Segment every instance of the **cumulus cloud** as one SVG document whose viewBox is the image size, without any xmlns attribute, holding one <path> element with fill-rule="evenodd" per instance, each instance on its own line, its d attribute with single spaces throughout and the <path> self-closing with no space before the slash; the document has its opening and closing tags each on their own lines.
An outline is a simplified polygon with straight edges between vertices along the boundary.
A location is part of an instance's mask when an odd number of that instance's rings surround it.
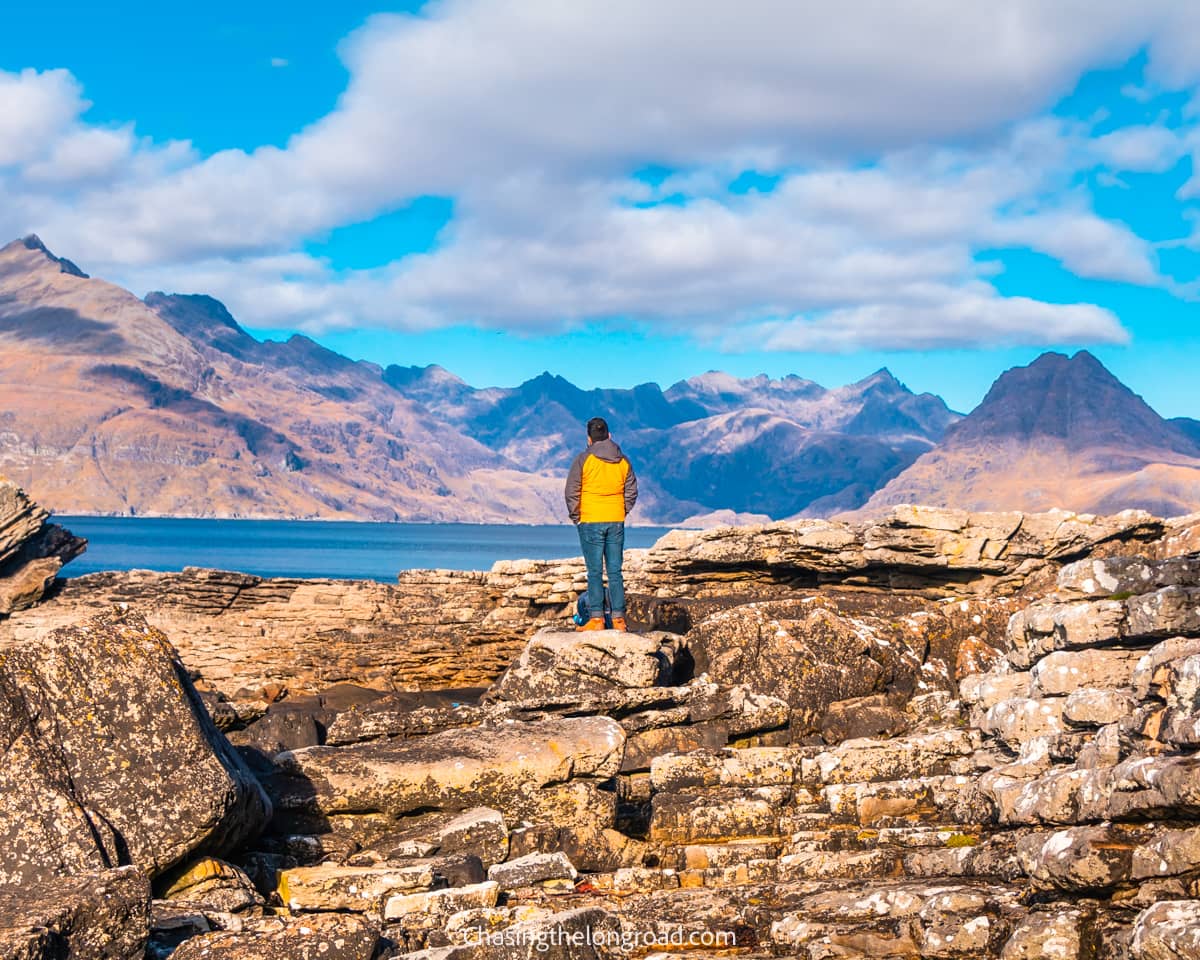
<svg viewBox="0 0 1200 960">
<path fill-rule="evenodd" d="M 1122 342 L 1125 333 L 1108 311 L 1006 301 L 979 278 L 987 269 L 975 259 L 974 251 L 999 246 L 1031 247 L 1055 257 L 1079 274 L 1156 282 L 1152 249 L 1126 228 L 1074 207 L 1053 207 L 1006 216 L 998 212 L 1064 177 L 1057 167 L 1013 166 L 1008 155 L 1029 137 L 1020 129 L 999 148 L 956 157 L 950 165 L 945 150 L 919 160 L 911 153 L 865 170 L 830 169 L 789 174 L 768 194 L 702 196 L 687 203 L 640 206 L 621 199 L 647 196 L 639 182 L 564 184 L 533 178 L 497 185 L 465 205 L 450 244 L 381 269 L 338 274 L 311 258 L 254 258 L 213 264 L 185 276 L 198 289 L 214 289 L 225 277 L 235 311 L 316 330 L 365 323 L 415 329 L 462 321 L 542 333 L 599 317 L 641 317 L 671 331 L 693 333 L 728 347 L 845 349 L 849 344 L 928 347 L 938 339 L 957 344 L 1088 342 Z M 762 327 L 763 317 L 801 318 Z M 727 330 L 746 325 L 749 337 Z"/>
<path fill-rule="evenodd" d="M 1162 172 L 1173 166 L 1187 151 L 1187 143 L 1177 132 L 1160 124 L 1125 127 L 1099 137 L 1092 143 L 1092 148 L 1103 162 L 1117 169 L 1134 172 Z"/>
<path fill-rule="evenodd" d="M 25 70 L 17 74 L 0 71 L 0 103 L 5 104 L 0 114 L 0 168 L 37 160 L 70 127 L 80 113 L 88 106 L 82 99 L 80 86 L 66 70 L 59 69 L 42 73 L 32 70 Z"/>
<path fill-rule="evenodd" d="M 1195 145 L 1162 125 L 1133 126 L 1099 137 L 1055 119 L 1028 120 L 1069 91 L 1085 69 L 1118 64 L 1148 46 L 1148 86 L 1195 83 L 1192 14 L 1180 3 L 1151 0 L 1135 9 L 1120 0 L 1014 1 L 997 7 L 939 0 L 911 6 L 854 0 L 833 4 L 642 2 L 638 0 L 440 0 L 417 16 L 377 15 L 342 45 L 351 80 L 336 108 L 285 145 L 197 157 L 187 144 L 145 144 L 130 129 L 89 128 L 81 90 L 65 72 L 0 74 L 0 189 L 17 199 L 0 213 L 0 231 L 38 230 L 58 251 L 135 288 L 195 289 L 221 296 L 253 326 L 425 326 L 465 322 L 549 330 L 595 318 L 624 317 L 746 345 L 843 350 L 846 344 L 921 347 L 944 343 L 1119 341 L 1125 335 L 1113 314 L 1087 305 L 1064 306 L 1000 297 L 988 283 L 978 253 L 1002 245 L 1046 252 L 1078 275 L 1146 284 L 1160 283 L 1153 250 L 1126 226 L 1097 217 L 1076 184 L 1080 172 L 1164 171 Z M 455 197 L 456 217 L 437 249 L 370 271 L 342 271 L 297 251 L 313 235 L 373 217 L 423 193 Z M 736 195 L 727 185 L 747 168 L 773 172 L 781 179 L 770 192 Z M 674 171 L 656 186 L 630 175 L 651 163 Z"/>
<path fill-rule="evenodd" d="M 1054 257 L 1073 273 L 1080 277 L 1121 281 L 1144 285 L 1155 285 L 1160 281 L 1153 247 L 1125 225 L 1102 219 L 1089 211 L 1058 208 L 1010 220 L 1002 219 L 994 223 L 987 232 L 999 245 L 1030 248 Z"/>
<path fill-rule="evenodd" d="M 925 289 L 903 299 L 829 311 L 820 315 L 765 323 L 729 334 L 731 348 L 838 352 L 862 349 L 920 349 L 976 347 L 980 344 L 1036 346 L 1089 342 L 1128 343 L 1129 335 L 1109 310 L 1087 304 L 1051 304 L 1024 297 L 1001 297 L 985 285 L 974 285 L 964 288 Z"/>
</svg>

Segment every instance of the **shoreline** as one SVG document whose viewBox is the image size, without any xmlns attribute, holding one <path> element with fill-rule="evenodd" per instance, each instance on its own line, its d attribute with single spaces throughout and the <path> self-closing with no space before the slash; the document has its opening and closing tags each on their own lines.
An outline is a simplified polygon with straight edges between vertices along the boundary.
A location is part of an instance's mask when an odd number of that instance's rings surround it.
<svg viewBox="0 0 1200 960">
<path fill-rule="evenodd" d="M 568 521 L 557 523 L 505 522 L 499 521 L 409 520 L 334 519 L 317 517 L 245 516 L 224 516 L 165 514 L 69 513 L 51 512 L 49 519 L 57 523 L 68 524 L 75 519 L 93 520 L 97 519 L 226 522 L 283 522 L 397 526 L 402 525 L 425 526 L 500 527 L 541 529 L 574 526 Z M 625 526 L 643 529 L 680 530 L 700 530 L 705 528 L 666 523 L 630 523 Z"/>
</svg>

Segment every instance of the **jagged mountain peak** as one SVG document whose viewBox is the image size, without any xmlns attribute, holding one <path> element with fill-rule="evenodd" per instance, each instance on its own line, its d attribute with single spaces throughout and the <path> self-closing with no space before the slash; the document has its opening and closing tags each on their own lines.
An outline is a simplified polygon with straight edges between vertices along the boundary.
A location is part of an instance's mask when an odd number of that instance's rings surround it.
<svg viewBox="0 0 1200 960">
<path fill-rule="evenodd" d="M 431 364 L 424 367 L 426 378 L 433 382 L 445 384 L 464 385 L 465 381 L 441 365 L 435 364 Z"/>
<path fill-rule="evenodd" d="M 851 384 L 850 388 L 863 392 L 870 390 L 882 390 L 899 393 L 907 393 L 911 392 L 901 381 L 897 379 L 887 367 L 883 367 L 871 374 Z"/>
<path fill-rule="evenodd" d="M 49 249 L 37 234 L 31 233 L 23 237 L 13 241 L 0 248 L 0 259 L 11 259 L 14 254 L 23 254 L 27 252 L 33 252 L 42 255 L 46 263 L 55 265 L 60 273 L 83 279 L 90 279 L 89 275 L 83 271 L 71 260 L 57 256 Z"/>
<path fill-rule="evenodd" d="M 697 375 L 680 382 L 674 386 L 689 386 L 695 390 L 713 393 L 729 392 L 738 388 L 743 382 L 733 375 L 718 370 L 710 370 L 703 374 Z"/>
<path fill-rule="evenodd" d="M 1013 439 L 1030 442 L 1049 437 L 1065 442 L 1070 450 L 1105 446 L 1136 449 L 1156 448 L 1196 453 L 1180 430 L 1165 421 L 1088 351 L 1081 350 L 1071 356 L 1057 352 L 1045 352 L 1027 366 L 1011 368 L 1000 376 L 976 409 L 952 429 L 948 442 L 967 443 L 990 439 Z"/>
<path fill-rule="evenodd" d="M 788 374 L 776 380 L 764 372 L 744 379 L 723 371 L 711 370 L 706 373 L 688 378 L 673 385 L 668 392 L 673 391 L 678 393 L 689 391 L 696 394 L 707 394 L 721 396 L 740 396 L 752 391 L 773 390 L 792 392 L 808 392 L 825 390 L 819 384 L 795 374 Z"/>
<path fill-rule="evenodd" d="M 558 374 L 555 374 L 545 369 L 542 373 L 524 382 L 520 387 L 533 387 L 537 388 L 550 387 L 560 387 L 564 385 L 573 386 L 566 378 Z"/>
<path fill-rule="evenodd" d="M 211 348 L 246 362 L 260 362 L 263 358 L 263 344 L 246 332 L 235 320 L 223 303 L 213 297 L 197 294 L 167 294 L 160 292 L 151 292 L 144 299 L 144 303 L 176 331 L 201 348 Z"/>
<path fill-rule="evenodd" d="M 467 386 L 462 379 L 447 369 L 437 364 L 403 366 L 391 363 L 383 372 L 384 379 L 392 386 L 398 389 L 419 384 L 428 387 L 444 387 L 459 388 Z"/>
</svg>

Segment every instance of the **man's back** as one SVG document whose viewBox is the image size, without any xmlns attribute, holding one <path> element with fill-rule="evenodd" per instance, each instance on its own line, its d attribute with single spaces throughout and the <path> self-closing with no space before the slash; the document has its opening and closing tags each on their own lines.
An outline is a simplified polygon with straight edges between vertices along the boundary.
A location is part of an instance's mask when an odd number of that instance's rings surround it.
<svg viewBox="0 0 1200 960">
<path fill-rule="evenodd" d="M 636 477 L 630 464 L 618 445 L 609 438 L 591 443 L 573 462 L 567 478 L 566 497 L 570 518 L 577 523 L 622 523 L 637 499 Z"/>
<path fill-rule="evenodd" d="M 629 463 L 616 443 L 609 439 L 592 444 L 585 453 L 582 465 L 580 517 L 581 522 L 623 522 L 626 515 L 625 493 L 626 483 L 632 471 Z"/>
</svg>

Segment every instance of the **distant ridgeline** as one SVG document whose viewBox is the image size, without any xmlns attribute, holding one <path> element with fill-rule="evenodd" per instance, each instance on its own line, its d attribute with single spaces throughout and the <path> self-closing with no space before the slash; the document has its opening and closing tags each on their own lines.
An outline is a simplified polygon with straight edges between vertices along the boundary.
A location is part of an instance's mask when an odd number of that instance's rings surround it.
<svg viewBox="0 0 1200 960">
<path fill-rule="evenodd" d="M 588 417 L 603 414 L 638 469 L 643 495 L 634 519 L 642 523 L 822 516 L 911 502 L 979 509 L 1070 509 L 1108 512 L 1138 506 L 1166 516 L 1200 510 L 1200 422 L 1163 420 L 1088 354 L 1049 354 L 1000 378 L 979 408 L 964 419 L 933 394 L 914 394 L 886 371 L 832 390 L 798 377 L 740 379 L 714 372 L 672 385 L 584 391 L 549 373 L 511 389 L 475 389 L 440 367 L 387 367 L 349 360 L 303 336 L 263 343 L 246 333 L 220 303 L 207 296 L 153 293 L 143 299 L 83 272 L 30 236 L 0 249 L 0 469 L 42 502 L 62 513 L 487 522 L 565 522 L 560 483 Z"/>
</svg>

